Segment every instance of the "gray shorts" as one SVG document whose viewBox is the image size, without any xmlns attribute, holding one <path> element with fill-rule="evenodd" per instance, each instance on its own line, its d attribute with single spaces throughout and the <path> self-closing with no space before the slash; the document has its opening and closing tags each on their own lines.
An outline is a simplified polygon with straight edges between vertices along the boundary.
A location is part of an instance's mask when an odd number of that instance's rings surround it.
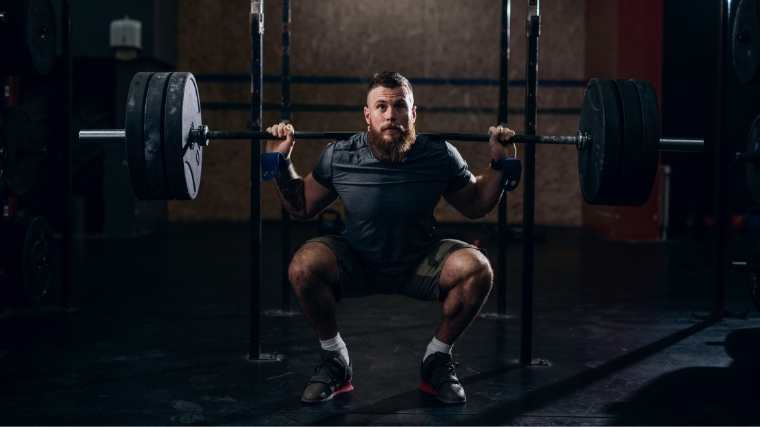
<svg viewBox="0 0 760 427">
<path fill-rule="evenodd" d="M 418 265 L 406 272 L 395 274 L 387 274 L 370 269 L 360 262 L 344 238 L 337 236 L 322 236 L 308 241 L 321 243 L 329 247 L 336 255 L 341 275 L 340 283 L 332 287 L 336 302 L 343 298 L 355 298 L 377 294 L 395 294 L 407 296 L 419 300 L 433 300 L 444 301 L 446 294 L 439 289 L 438 280 L 445 262 L 449 255 L 457 250 L 465 248 L 472 248 L 485 252 L 473 245 L 457 240 L 445 239 L 434 245 Z"/>
</svg>

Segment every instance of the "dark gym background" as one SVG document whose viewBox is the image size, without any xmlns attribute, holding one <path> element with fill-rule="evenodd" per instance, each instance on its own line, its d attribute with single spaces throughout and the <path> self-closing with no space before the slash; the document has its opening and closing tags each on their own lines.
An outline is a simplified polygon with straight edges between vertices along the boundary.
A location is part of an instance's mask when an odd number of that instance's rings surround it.
<svg viewBox="0 0 760 427">
<path fill-rule="evenodd" d="M 720 0 L 542 0 L 539 48 L 538 134 L 575 135 L 587 78 L 645 78 L 637 75 L 589 75 L 622 57 L 616 38 L 597 35 L 635 26 L 639 34 L 662 33 L 660 77 L 662 136 L 705 138 L 703 153 L 662 153 L 661 163 L 672 168 L 668 179 L 659 178 L 648 207 L 620 211 L 585 208 L 579 187 L 575 147 L 537 146 L 534 329 L 534 356 L 549 366 L 519 367 L 522 186 L 508 195 L 507 317 L 497 317 L 494 296 L 454 349 L 458 375 L 469 395 L 466 406 L 447 407 L 418 393 L 419 360 L 439 321 L 439 305 L 382 295 L 340 303 L 337 321 L 355 364 L 355 390 L 325 405 L 303 406 L 299 396 L 313 371 L 319 344 L 295 305 L 284 315 L 280 310 L 280 208 L 271 183 L 263 183 L 262 350 L 281 355 L 279 362 L 248 361 L 250 142 L 214 140 L 205 152 L 201 193 L 194 202 L 135 201 L 126 173 L 123 145 L 72 143 L 72 253 L 71 310 L 60 311 L 60 258 L 51 290 L 39 307 L 0 306 L 0 425 L 232 424 L 257 425 L 433 424 L 498 425 L 508 424 L 727 425 L 758 424 L 760 318 L 749 299 L 747 274 L 731 273 L 729 261 L 757 259 L 756 235 L 745 214 L 755 203 L 748 191 L 743 167 L 728 159 L 727 208 L 732 216 L 725 271 L 715 271 L 715 144 Z M 292 119 L 297 130 L 362 130 L 367 77 L 378 70 L 395 69 L 411 79 L 419 112 L 419 131 L 481 133 L 496 122 L 498 101 L 500 0 L 328 1 L 292 3 Z M 250 120 L 250 2 L 243 0 L 73 0 L 73 129 L 123 128 L 127 87 L 138 71 L 190 71 L 198 78 L 204 122 L 213 129 L 245 130 Z M 39 164 L 33 189 L 18 200 L 18 215 L 47 217 L 60 247 L 63 126 L 65 61 L 60 55 L 50 75 L 22 78 L 18 102 L 38 114 L 38 139 L 47 141 L 51 152 Z M 732 152 L 744 152 L 751 122 L 760 114 L 760 86 L 741 84 L 728 61 L 722 64 L 727 83 L 723 140 Z M 280 118 L 282 1 L 265 0 L 264 124 L 275 124 Z M 527 1 L 512 0 L 509 111 L 509 127 L 523 132 Z M 480 221 L 468 221 L 442 201 L 435 212 L 441 234 L 482 244 L 493 264 L 496 252 L 496 211 Z M 142 21 L 143 48 L 135 61 L 117 61 L 108 45 L 109 22 L 127 16 Z M 296 144 L 293 162 L 300 174 L 307 175 L 328 140 Z M 701 319 L 713 302 L 717 274 L 725 274 L 725 308 L 745 318 Z M 476 143 L 455 144 L 476 175 L 487 168 L 489 153 Z M 290 245 L 293 249 L 319 232 L 319 221 L 293 222 Z M 640 227 L 629 218 L 644 216 L 654 234 L 632 239 L 615 238 Z M 618 217 L 607 229 L 590 225 L 599 214 Z M 620 14 L 625 10 L 640 13 L 640 21 Z M 61 1 L 53 0 L 60 21 Z"/>
</svg>

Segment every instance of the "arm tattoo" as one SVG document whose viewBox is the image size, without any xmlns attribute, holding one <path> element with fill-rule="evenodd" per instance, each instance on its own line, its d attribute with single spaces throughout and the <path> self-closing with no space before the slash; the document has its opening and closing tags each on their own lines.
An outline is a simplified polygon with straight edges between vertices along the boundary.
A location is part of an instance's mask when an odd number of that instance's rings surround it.
<svg viewBox="0 0 760 427">
<path fill-rule="evenodd" d="M 274 178 L 284 200 L 289 203 L 293 211 L 300 212 L 305 209 L 306 202 L 305 204 L 304 182 L 302 178 L 297 175 L 293 166 L 291 165 L 286 169 L 280 169 Z"/>
</svg>

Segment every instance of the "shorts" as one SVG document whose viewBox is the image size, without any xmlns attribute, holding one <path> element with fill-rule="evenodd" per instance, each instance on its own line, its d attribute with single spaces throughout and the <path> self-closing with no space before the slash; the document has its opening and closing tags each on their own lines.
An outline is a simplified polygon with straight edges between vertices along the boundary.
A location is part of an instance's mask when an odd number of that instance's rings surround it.
<svg viewBox="0 0 760 427">
<path fill-rule="evenodd" d="M 355 298 L 378 294 L 393 294 L 402 295 L 416 299 L 430 301 L 434 300 L 443 301 L 446 295 L 439 289 L 438 280 L 446 260 L 450 254 L 460 249 L 473 248 L 485 253 L 482 249 L 458 240 L 444 239 L 434 245 L 418 265 L 405 272 L 394 274 L 388 274 L 376 271 L 364 265 L 357 254 L 352 250 L 345 239 L 339 236 L 328 235 L 316 238 L 308 241 L 321 243 L 329 247 L 334 253 L 338 262 L 341 277 L 340 282 L 332 287 L 336 302 L 343 298 Z"/>
</svg>

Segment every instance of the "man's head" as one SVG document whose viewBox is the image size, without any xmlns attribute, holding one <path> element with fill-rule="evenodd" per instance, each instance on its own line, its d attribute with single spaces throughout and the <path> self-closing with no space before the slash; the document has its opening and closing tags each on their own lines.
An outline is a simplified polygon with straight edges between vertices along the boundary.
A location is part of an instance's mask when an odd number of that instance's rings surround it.
<svg viewBox="0 0 760 427">
<path fill-rule="evenodd" d="M 416 138 L 414 124 L 417 115 L 411 86 L 406 78 L 395 72 L 385 71 L 374 75 L 370 82 L 367 97 L 367 105 L 364 109 L 365 118 L 368 125 L 368 142 L 375 156 L 384 161 L 399 163 L 404 161 Z"/>
</svg>

